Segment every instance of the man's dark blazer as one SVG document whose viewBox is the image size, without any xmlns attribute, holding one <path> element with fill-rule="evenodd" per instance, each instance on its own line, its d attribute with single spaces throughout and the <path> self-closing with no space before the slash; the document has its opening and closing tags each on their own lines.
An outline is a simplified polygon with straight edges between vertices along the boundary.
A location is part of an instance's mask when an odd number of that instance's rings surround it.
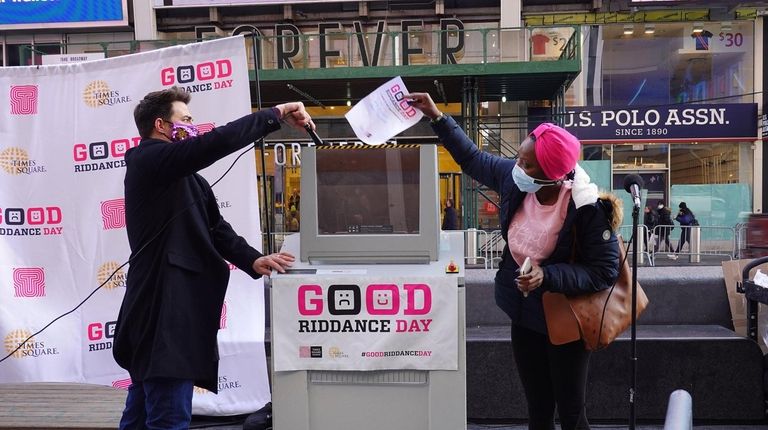
<svg viewBox="0 0 768 430">
<path fill-rule="evenodd" d="M 260 276 L 252 269 L 253 262 L 262 255 L 233 231 L 232 227 L 222 217 L 210 185 L 197 172 L 280 127 L 276 113 L 271 109 L 251 114 L 199 136 L 174 143 L 148 138 L 126 153 L 125 198 L 127 232 L 131 251 L 126 291 L 117 321 L 113 355 L 119 365 L 128 370 L 133 381 L 162 377 L 193 380 L 197 386 L 216 392 L 218 373 L 217 333 L 229 275 L 227 260 L 255 279 Z"/>
</svg>

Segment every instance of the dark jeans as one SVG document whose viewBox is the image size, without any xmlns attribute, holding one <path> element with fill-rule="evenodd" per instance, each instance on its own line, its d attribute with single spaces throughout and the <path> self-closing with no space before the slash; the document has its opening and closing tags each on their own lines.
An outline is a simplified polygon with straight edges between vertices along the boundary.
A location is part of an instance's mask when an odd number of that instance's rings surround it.
<svg viewBox="0 0 768 430">
<path fill-rule="evenodd" d="M 169 430 L 188 430 L 191 420 L 192 399 L 193 391 L 193 381 L 167 378 L 154 378 L 141 382 L 133 382 L 129 388 L 126 404 L 119 427 L 120 430 L 158 429 Z"/>
<path fill-rule="evenodd" d="M 684 243 L 688 243 L 690 248 L 690 242 L 691 228 L 687 226 L 681 226 L 681 233 L 676 252 L 680 252 L 682 250 Z"/>
<path fill-rule="evenodd" d="M 666 250 L 671 252 L 674 249 L 670 242 L 669 237 L 671 231 L 669 227 L 663 227 L 658 230 L 658 235 L 655 247 L 653 252 L 658 252 L 661 248 L 662 241 L 666 246 Z"/>
<path fill-rule="evenodd" d="M 527 400 L 530 430 L 551 430 L 555 428 L 554 421 L 555 407 L 556 405 L 562 430 L 590 429 L 586 416 L 585 406 L 586 386 L 590 352 L 585 349 L 583 343 L 579 341 L 557 346 L 551 344 L 547 336 L 522 327 L 512 325 L 512 344 L 514 357 Z"/>
</svg>

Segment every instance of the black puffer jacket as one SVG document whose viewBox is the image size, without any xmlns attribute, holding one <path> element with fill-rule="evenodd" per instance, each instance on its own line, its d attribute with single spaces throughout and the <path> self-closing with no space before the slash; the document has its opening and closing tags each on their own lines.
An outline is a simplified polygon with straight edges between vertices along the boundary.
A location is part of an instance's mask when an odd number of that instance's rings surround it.
<svg viewBox="0 0 768 430">
<path fill-rule="evenodd" d="M 598 196 L 596 187 L 588 182 L 588 176 L 578 167 L 566 217 L 553 252 L 541 265 L 545 275 L 542 287 L 532 291 L 527 298 L 516 288 L 517 266 L 506 245 L 496 277 L 495 297 L 497 305 L 508 314 L 515 324 L 543 333 L 547 332 L 541 298 L 544 291 L 560 292 L 570 295 L 597 291 L 611 287 L 618 276 L 619 262 L 618 242 L 614 232 L 621 223 L 621 207 L 612 196 Z M 513 181 L 512 171 L 516 161 L 480 151 L 452 118 L 446 116 L 444 120 L 434 124 L 433 128 L 445 147 L 466 174 L 497 192 L 501 198 L 500 211 L 501 234 L 506 243 L 509 223 L 526 196 Z M 577 244 L 574 263 L 574 238 Z"/>
</svg>

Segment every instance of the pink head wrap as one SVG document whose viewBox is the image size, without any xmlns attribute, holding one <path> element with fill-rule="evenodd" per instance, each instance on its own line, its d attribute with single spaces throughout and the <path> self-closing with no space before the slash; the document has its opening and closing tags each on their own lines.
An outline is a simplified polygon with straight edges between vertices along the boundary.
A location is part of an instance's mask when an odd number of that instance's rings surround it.
<svg viewBox="0 0 768 430">
<path fill-rule="evenodd" d="M 543 123 L 536 127 L 531 134 L 535 137 L 535 152 L 537 160 L 547 178 L 553 180 L 559 180 L 574 169 L 579 158 L 580 152 L 580 143 L 578 139 L 566 130 L 552 123 Z"/>
</svg>

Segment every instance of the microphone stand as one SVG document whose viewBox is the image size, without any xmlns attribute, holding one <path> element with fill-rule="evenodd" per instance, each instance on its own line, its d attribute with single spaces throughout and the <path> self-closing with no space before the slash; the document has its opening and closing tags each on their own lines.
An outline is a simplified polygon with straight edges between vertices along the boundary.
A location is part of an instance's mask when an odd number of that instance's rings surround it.
<svg viewBox="0 0 768 430">
<path fill-rule="evenodd" d="M 631 383 L 629 393 L 630 411 L 629 430 L 635 430 L 636 424 L 636 404 L 635 400 L 637 381 L 637 349 L 636 328 L 637 284 L 638 241 L 639 207 L 633 203 L 632 220 L 633 237 L 632 244 L 631 309 Z"/>
</svg>

